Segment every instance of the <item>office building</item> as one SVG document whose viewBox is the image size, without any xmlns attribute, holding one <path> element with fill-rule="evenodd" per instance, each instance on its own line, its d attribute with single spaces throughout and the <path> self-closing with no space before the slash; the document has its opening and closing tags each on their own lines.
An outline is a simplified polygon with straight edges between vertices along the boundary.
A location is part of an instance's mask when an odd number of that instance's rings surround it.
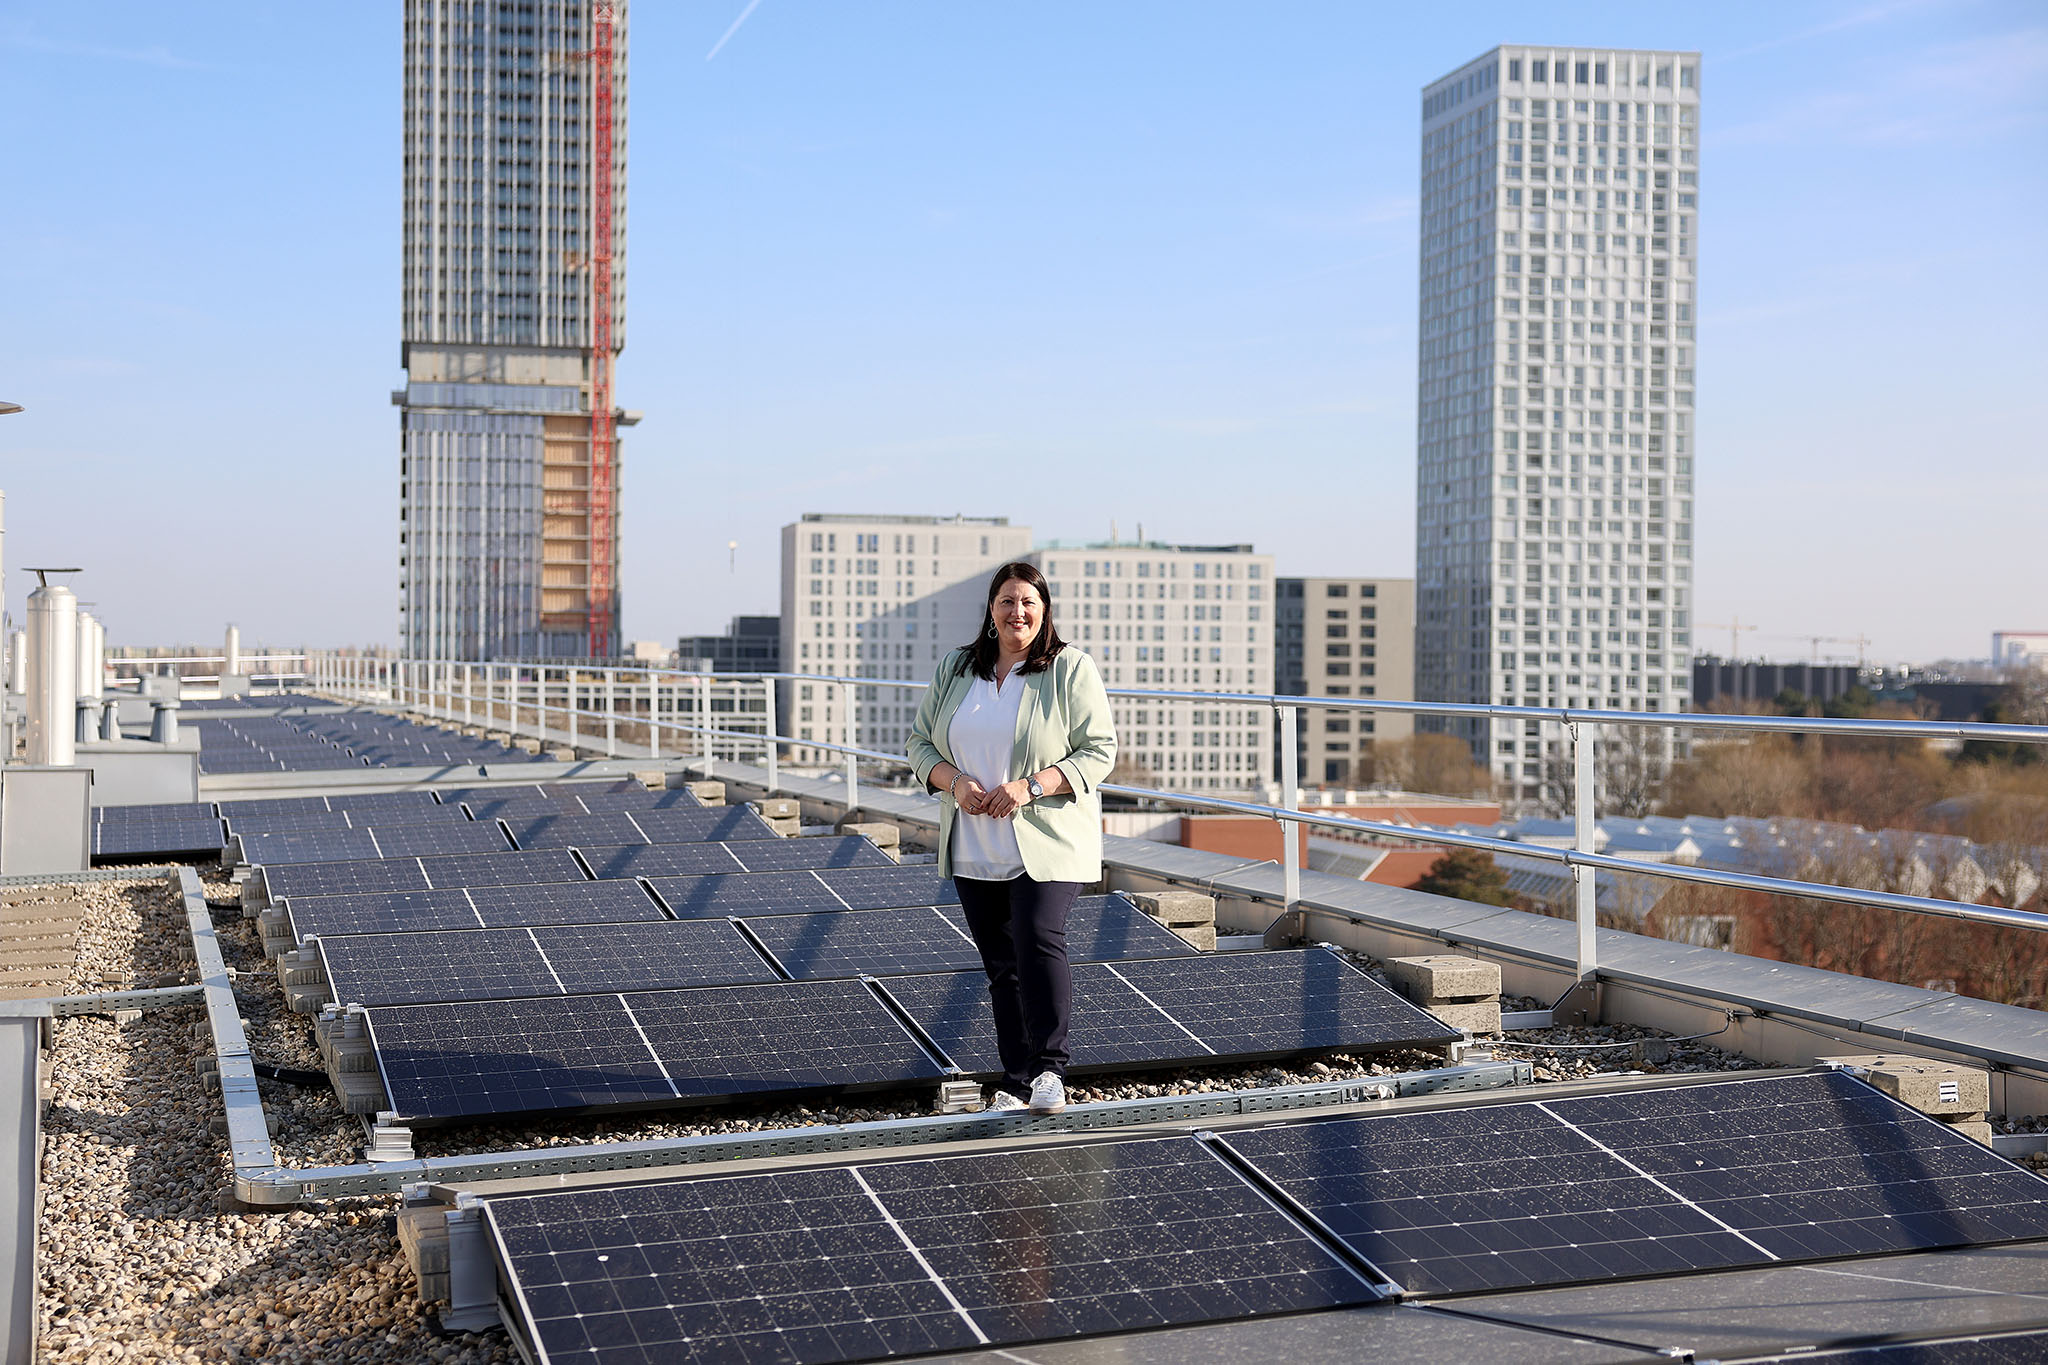
<svg viewBox="0 0 2048 1365">
<path fill-rule="evenodd" d="M 989 575 L 1002 564 L 1027 556 L 1032 532 L 1001 517 L 867 516 L 812 513 L 781 529 L 781 657 L 788 672 L 927 682 L 942 657 L 980 629 Z M 838 684 L 797 682 L 781 684 L 778 697 L 780 729 L 800 740 L 847 743 L 847 716 Z M 898 751 L 906 740 L 922 691 L 861 685 L 853 702 L 858 746 Z M 830 751 L 796 749 L 797 761 L 835 762 Z"/>
<path fill-rule="evenodd" d="M 1424 89 L 1422 103 L 1420 368 L 1418 397 L 1417 692 L 1420 699 L 1680 711 L 1687 705 L 1691 650 L 1701 63 L 1698 53 L 1501 46 Z M 1477 720 L 1455 724 L 1509 801 L 1534 799 L 1561 742 L 1530 722 Z"/>
<path fill-rule="evenodd" d="M 626 3 L 594 9 L 579 0 L 408 0 L 405 6 L 402 390 L 392 394 L 401 411 L 400 604 L 402 648 L 415 658 L 610 657 L 618 650 L 618 460 L 614 427 L 632 420 L 611 404 L 610 364 L 625 339 Z M 609 22 L 609 61 L 598 60 L 597 32 Z"/>
<path fill-rule="evenodd" d="M 1378 578 L 1280 578 L 1277 585 L 1276 692 L 1295 696 L 1414 700 L 1414 580 Z M 1414 733 L 1413 718 L 1404 713 L 1368 713 L 1304 707 L 1297 712 L 1297 773 L 1303 786 L 1349 786 L 1365 780 L 1357 762 L 1376 742 L 1406 739 Z"/>
<path fill-rule="evenodd" d="M 1273 690 L 1276 633 L 1273 560 L 1247 545 L 1192 546 L 1117 542 L 1079 544 L 1051 542 L 1031 554 L 1052 587 L 1056 622 L 1063 638 L 1094 656 L 1107 686 L 1264 694 Z M 1273 779 L 1273 713 L 1268 705 L 1112 698 L 1112 712 L 1119 739 L 1119 781 L 1177 790 L 1262 792 Z"/>
<path fill-rule="evenodd" d="M 677 667 L 686 670 L 721 672 L 769 673 L 781 671 L 781 620 L 777 616 L 743 615 L 733 617 L 724 634 L 680 637 L 676 649 Z"/>
</svg>

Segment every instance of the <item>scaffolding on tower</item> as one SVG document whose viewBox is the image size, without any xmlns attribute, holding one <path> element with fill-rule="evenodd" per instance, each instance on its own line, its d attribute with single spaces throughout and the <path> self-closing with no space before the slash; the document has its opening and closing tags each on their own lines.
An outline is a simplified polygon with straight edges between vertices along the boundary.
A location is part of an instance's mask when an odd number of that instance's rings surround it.
<svg viewBox="0 0 2048 1365">
<path fill-rule="evenodd" d="M 590 171 L 592 210 L 592 249 L 590 258 L 591 336 L 589 363 L 591 400 L 588 511 L 589 553 L 587 596 L 589 655 L 594 658 L 609 657 L 614 651 L 616 445 L 613 390 L 613 35 L 616 10 L 611 0 L 597 0 L 592 6 L 591 84 L 594 103 Z"/>
</svg>

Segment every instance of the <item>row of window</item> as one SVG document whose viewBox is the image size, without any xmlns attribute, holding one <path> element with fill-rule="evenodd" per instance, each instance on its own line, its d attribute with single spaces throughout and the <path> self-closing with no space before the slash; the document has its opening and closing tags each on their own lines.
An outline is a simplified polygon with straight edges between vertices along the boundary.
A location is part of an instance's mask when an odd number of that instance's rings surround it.
<svg viewBox="0 0 2048 1365">
<path fill-rule="evenodd" d="M 1532 84 L 1566 84 L 1603 86 L 1609 84 L 1609 62 L 1601 60 L 1569 60 L 1561 58 L 1512 58 L 1507 61 L 1506 81 L 1521 82 L 1525 79 Z M 1633 59 L 1615 62 L 1615 85 L 1628 85 L 1632 78 L 1635 85 L 1642 88 L 1672 88 L 1675 73 L 1679 89 L 1695 89 L 1697 72 L 1694 65 Z"/>
</svg>

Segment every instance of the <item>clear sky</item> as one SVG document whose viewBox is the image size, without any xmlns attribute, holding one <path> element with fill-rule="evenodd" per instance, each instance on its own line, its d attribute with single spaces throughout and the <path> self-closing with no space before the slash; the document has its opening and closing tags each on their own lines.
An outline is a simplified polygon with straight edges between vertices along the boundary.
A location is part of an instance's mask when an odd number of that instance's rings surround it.
<svg viewBox="0 0 2048 1365">
<path fill-rule="evenodd" d="M 2048 628 L 2042 323 L 2048 294 L 2048 6 L 1992 0 L 1608 6 L 1142 3 L 762 0 L 709 61 L 747 0 L 637 0 L 632 11 L 628 316 L 619 401 L 647 414 L 625 443 L 622 576 L 629 638 L 672 640 L 775 605 L 779 527 L 807 511 L 1005 514 L 1040 536 L 1255 543 L 1290 574 L 1412 574 L 1419 87 L 1503 40 L 1702 51 L 1697 621 L 1754 623 L 1742 650 L 1806 658 L 1809 635 L 1870 636 L 1878 660 L 1985 655 L 1994 628 Z M 398 3 L 0 3 L 0 395 L 30 409 L 0 420 L 8 604 L 19 617 L 31 563 L 74 563 L 117 644 L 212 640 L 233 619 L 251 643 L 381 643 L 396 639 L 401 53 Z"/>
</svg>

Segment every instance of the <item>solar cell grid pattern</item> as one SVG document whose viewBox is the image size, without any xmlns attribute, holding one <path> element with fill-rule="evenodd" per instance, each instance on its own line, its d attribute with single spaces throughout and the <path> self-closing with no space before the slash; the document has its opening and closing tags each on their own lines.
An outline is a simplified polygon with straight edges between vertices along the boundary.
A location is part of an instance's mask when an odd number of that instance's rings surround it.
<svg viewBox="0 0 2048 1365">
<path fill-rule="evenodd" d="M 879 1000 L 857 981 L 819 981 L 629 994 L 624 998 L 681 1095 L 705 1098 L 826 1087 L 883 1085 L 937 1077 L 943 1074 Z"/>
<path fill-rule="evenodd" d="M 232 814 L 227 817 L 228 830 L 235 835 L 261 835 L 288 833 L 305 833 L 354 828 L 353 822 L 347 812 L 317 809 L 295 811 L 243 814 Z"/>
<path fill-rule="evenodd" d="M 326 863 L 378 859 L 383 855 L 368 829 L 313 829 L 239 835 L 243 860 L 252 865 L 270 866 L 300 863 Z"/>
<path fill-rule="evenodd" d="M 94 856 L 139 856 L 219 849 L 225 842 L 222 823 L 208 804 L 200 803 L 162 806 L 100 808 L 91 829 Z"/>
<path fill-rule="evenodd" d="M 219 802 L 218 807 L 221 814 L 231 820 L 241 816 L 280 815 L 328 812 L 330 808 L 324 796 L 300 798 L 254 798 Z"/>
<path fill-rule="evenodd" d="M 805 869 L 839 869 L 896 866 L 895 861 L 868 840 L 857 835 L 743 841 L 724 845 L 741 863 L 743 870 L 752 872 Z M 656 848 L 686 847 L 682 845 L 661 845 Z"/>
<path fill-rule="evenodd" d="M 742 806 L 717 808 L 685 808 L 679 807 L 621 812 L 629 815 L 652 843 L 668 843 L 713 840 L 740 842 L 782 839 L 772 827 L 752 809 Z"/>
<path fill-rule="evenodd" d="M 741 916 L 760 914 L 803 913 L 842 909 L 846 906 L 821 877 L 810 871 L 778 873 L 723 873 L 689 876 L 660 876 L 648 878 L 648 884 L 678 918 Z"/>
<path fill-rule="evenodd" d="M 573 993 L 625 988 L 656 989 L 776 982 L 776 973 L 730 922 L 715 920 L 557 926 L 531 930 L 566 991 Z"/>
<path fill-rule="evenodd" d="M 980 967 L 980 958 L 973 942 L 942 913 L 934 908 L 912 908 L 895 910 L 835 911 L 747 919 L 747 925 L 794 978 L 807 979 L 961 971 Z"/>
<path fill-rule="evenodd" d="M 578 851 L 596 879 L 699 874 L 745 870 L 723 843 L 705 843 L 670 845 L 643 844 L 579 847 Z"/>
<path fill-rule="evenodd" d="M 1309 950 L 1192 955 L 1161 960 L 1119 962 L 1112 970 L 1220 1054 L 1307 1051 L 1347 1046 L 1453 1042 L 1463 1036 L 1326 950 Z"/>
<path fill-rule="evenodd" d="M 432 791 L 338 794 L 331 795 L 328 799 L 331 809 L 358 813 L 357 823 L 379 823 L 374 820 L 362 820 L 360 813 L 375 812 L 389 820 L 392 812 L 423 818 L 430 818 L 443 814 L 443 809 L 435 800 Z"/>
<path fill-rule="evenodd" d="M 636 880 L 611 880 L 470 887 L 469 896 L 486 925 L 497 927 L 650 921 L 662 921 L 667 918 Z"/>
<path fill-rule="evenodd" d="M 593 784 L 587 787 L 557 784 L 550 789 L 564 796 L 574 796 L 590 812 L 683 809 L 707 809 L 700 800 L 685 788 L 672 788 L 656 791 L 628 783 L 620 785 Z"/>
<path fill-rule="evenodd" d="M 340 895 L 363 895 L 383 892 L 428 890 L 431 885 L 416 859 L 360 859 L 336 862 L 266 865 L 261 872 L 269 899 Z"/>
<path fill-rule="evenodd" d="M 511 1197 L 486 1202 L 487 1218 L 504 1267 L 545 1359 L 845 1361 L 1327 1308 L 1370 1301 L 1370 1290 L 1193 1140 L 1178 1138 L 671 1182 L 632 1188 Z"/>
<path fill-rule="evenodd" d="M 1286 1125 L 1229 1133 L 1223 1140 L 1352 1247 L 1412 1292 L 1429 1294 L 1508 1289 L 2048 1236 L 2048 1186 L 1972 1141 L 1842 1075 L 1725 1082 L 1609 1095 Z"/>
<path fill-rule="evenodd" d="M 329 999 L 340 1004 L 395 1004 L 492 1000 L 534 996 L 560 996 L 563 991 L 528 929 L 492 930 L 472 928 L 466 931 L 421 932 L 323 937 L 319 944 L 330 987 Z"/>
<path fill-rule="evenodd" d="M 589 880 L 567 850 L 537 850 L 493 853 L 439 855 L 420 859 L 423 869 L 432 886 L 480 887 L 490 885 L 541 884 Z"/>
<path fill-rule="evenodd" d="M 302 942 L 313 936 L 408 931 L 426 931 L 475 927 L 481 923 L 467 893 L 459 887 L 450 889 L 291 897 L 284 902 L 296 941 Z"/>
<path fill-rule="evenodd" d="M 833 891 L 851 909 L 873 909 L 906 906 L 958 904 L 958 895 L 951 878 L 940 876 L 935 865 L 877 866 L 837 868 L 823 874 Z"/>
<path fill-rule="evenodd" d="M 496 821 L 474 822 L 458 817 L 451 820 L 435 820 L 412 823 L 394 823 L 389 815 L 384 815 L 370 828 L 383 857 L 426 856 L 473 853 L 478 854 L 510 851 L 512 846 Z"/>
<path fill-rule="evenodd" d="M 371 1008 L 365 1012 L 388 1095 L 397 1113 L 438 1118 L 672 1101 L 676 1094 L 619 996 L 598 995 Z"/>
<path fill-rule="evenodd" d="M 515 826 L 549 816 L 584 814 L 580 806 L 554 798 L 533 796 L 498 798 L 470 798 L 451 808 L 466 810 L 476 820 L 504 819 Z"/>
<path fill-rule="evenodd" d="M 653 843 L 626 813 L 589 814 L 585 813 L 557 813 L 535 814 L 519 811 L 503 816 L 520 848 L 565 848 L 575 846 L 619 846 Z"/>
<path fill-rule="evenodd" d="M 1114 976 L 1104 964 L 1081 964 L 1072 968 L 1073 1012 L 1068 1044 L 1074 1072 L 1175 1061 L 1207 1061 L 1212 1055 L 1203 1044 Z M 999 1076 L 1002 1072 L 989 1005 L 989 985 L 982 970 L 887 978 L 880 984 L 956 1065 L 974 1076 Z"/>
</svg>

